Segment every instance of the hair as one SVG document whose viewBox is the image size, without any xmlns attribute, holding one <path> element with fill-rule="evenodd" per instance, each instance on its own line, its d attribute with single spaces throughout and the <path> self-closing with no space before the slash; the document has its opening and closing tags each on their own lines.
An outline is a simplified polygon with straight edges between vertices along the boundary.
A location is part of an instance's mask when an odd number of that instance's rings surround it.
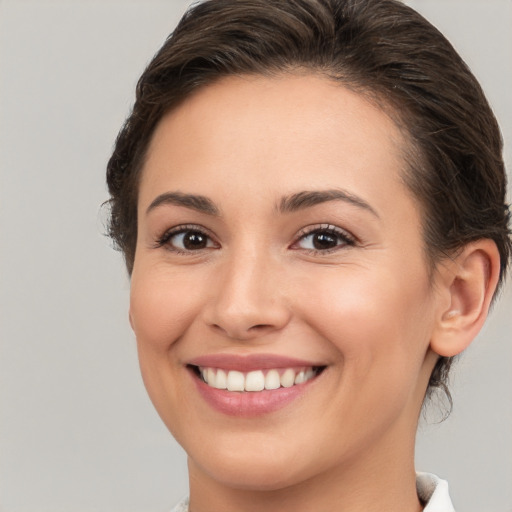
<svg viewBox="0 0 512 512">
<path fill-rule="evenodd" d="M 435 269 L 435 263 L 475 240 L 486 238 L 495 241 L 501 257 L 500 286 L 506 273 L 512 246 L 509 227 L 510 212 L 506 201 L 506 176 L 502 155 L 502 140 L 497 122 L 479 84 L 464 62 L 444 36 L 417 12 L 396 0 L 207 0 L 190 8 L 144 71 L 137 84 L 135 105 L 119 134 L 107 168 L 107 179 L 110 195 L 109 234 L 123 253 L 129 274 L 133 269 L 137 236 L 137 202 L 139 178 L 153 133 L 162 117 L 200 88 L 232 75 L 253 75 L 274 76 L 286 73 L 316 73 L 358 92 L 384 109 L 402 130 L 407 142 L 403 180 L 420 204 L 427 261 Z M 428 398 L 437 388 L 445 392 L 451 406 L 451 398 L 447 385 L 452 358 L 441 357 L 433 370 L 427 392 Z"/>
</svg>

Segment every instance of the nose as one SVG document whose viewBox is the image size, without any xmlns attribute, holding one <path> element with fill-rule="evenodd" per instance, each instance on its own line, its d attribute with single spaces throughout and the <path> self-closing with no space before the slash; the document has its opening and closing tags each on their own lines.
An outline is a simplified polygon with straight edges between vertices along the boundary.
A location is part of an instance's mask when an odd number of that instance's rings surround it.
<svg viewBox="0 0 512 512">
<path fill-rule="evenodd" d="M 283 329 L 288 323 L 291 317 L 291 309 L 286 296 L 286 291 L 278 265 L 271 262 L 271 258 L 265 257 L 257 253 L 250 254 L 246 254 L 224 261 L 215 278 L 215 288 L 210 300 L 204 311 L 204 320 L 213 329 L 234 340 L 253 340 Z"/>
</svg>

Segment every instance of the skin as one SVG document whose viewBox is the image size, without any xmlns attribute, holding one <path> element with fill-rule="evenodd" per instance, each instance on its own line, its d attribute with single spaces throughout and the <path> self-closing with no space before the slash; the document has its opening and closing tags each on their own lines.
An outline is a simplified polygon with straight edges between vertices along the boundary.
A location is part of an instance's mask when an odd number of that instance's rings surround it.
<svg viewBox="0 0 512 512">
<path fill-rule="evenodd" d="M 141 370 L 146 388 L 161 418 L 188 454 L 192 511 L 378 511 L 422 510 L 415 491 L 414 440 L 418 417 L 430 374 L 438 355 L 461 351 L 477 331 L 485 315 L 496 264 L 481 247 L 466 252 L 468 257 L 429 276 L 420 228 L 421 214 L 417 203 L 400 179 L 404 164 L 400 152 L 405 142 L 392 120 L 358 94 L 318 76 L 287 76 L 278 78 L 230 77 L 199 91 L 162 119 L 154 135 L 142 173 L 138 206 L 138 238 L 131 287 L 130 320 L 137 339 Z M 298 400 L 274 412 L 249 418 L 231 417 L 212 408 L 197 391 L 186 362 L 205 354 L 259 354 L 292 356 L 327 366 Z M 342 191 L 356 202 L 338 198 L 284 212 L 279 208 L 284 198 L 305 191 Z M 185 250 L 178 235 L 159 245 L 162 234 L 179 225 L 191 225 L 208 235 L 206 248 Z M 351 235 L 349 243 L 339 236 L 331 250 L 312 250 L 310 230 L 332 225 Z M 216 215 L 171 200 L 150 208 L 155 199 L 168 192 L 205 196 L 217 210 Z M 462 343 L 455 334 L 451 343 L 444 333 L 466 314 L 471 301 L 483 310 Z M 484 284 L 473 294 L 464 279 L 455 277 L 468 258 L 474 275 L 485 275 Z M 465 298 L 486 292 L 484 300 Z"/>
</svg>

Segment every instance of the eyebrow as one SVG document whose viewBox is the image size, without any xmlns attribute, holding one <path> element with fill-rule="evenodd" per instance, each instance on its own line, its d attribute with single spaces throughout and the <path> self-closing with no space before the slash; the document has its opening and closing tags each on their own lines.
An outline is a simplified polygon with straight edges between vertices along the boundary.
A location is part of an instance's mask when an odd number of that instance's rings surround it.
<svg viewBox="0 0 512 512">
<path fill-rule="evenodd" d="M 361 198 L 355 195 L 341 189 L 330 189 L 332 190 L 314 191 L 302 191 L 282 198 L 277 209 L 281 213 L 291 213 L 303 209 L 309 208 L 322 203 L 332 201 L 343 201 L 368 211 L 378 218 L 380 218 L 377 212 L 365 201 Z M 149 206 L 146 211 L 147 214 L 156 208 L 162 205 L 174 205 L 192 209 L 205 214 L 215 216 L 220 216 L 220 211 L 211 199 L 201 195 L 189 194 L 178 192 L 166 192 L 156 197 Z"/>
<path fill-rule="evenodd" d="M 187 194 L 179 192 L 166 192 L 156 197 L 149 206 L 146 211 L 146 215 L 156 208 L 162 205 L 175 205 L 198 211 L 198 212 L 214 216 L 219 216 L 220 212 L 213 202 L 213 201 L 206 197 L 201 195 Z"/>
<path fill-rule="evenodd" d="M 290 213 L 299 210 L 312 207 L 325 202 L 334 201 L 344 201 L 357 207 L 368 211 L 378 218 L 380 218 L 377 212 L 365 201 L 361 198 L 353 194 L 341 189 L 331 189 L 333 190 L 311 191 L 304 191 L 282 198 L 279 204 L 278 210 L 282 213 Z"/>
</svg>

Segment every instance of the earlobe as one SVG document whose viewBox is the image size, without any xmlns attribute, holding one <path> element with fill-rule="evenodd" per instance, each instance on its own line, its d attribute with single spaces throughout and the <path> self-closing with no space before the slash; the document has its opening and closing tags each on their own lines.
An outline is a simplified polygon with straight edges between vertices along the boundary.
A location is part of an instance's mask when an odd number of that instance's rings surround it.
<svg viewBox="0 0 512 512">
<path fill-rule="evenodd" d="M 436 325 L 430 344 L 432 350 L 441 356 L 450 357 L 457 355 L 469 346 L 480 330 L 487 316 L 489 309 L 498 281 L 500 269 L 500 256 L 495 243 L 491 240 L 484 239 L 470 243 L 452 259 L 444 263 L 439 271 L 441 278 L 439 294 L 444 298 L 436 320 Z"/>
</svg>

